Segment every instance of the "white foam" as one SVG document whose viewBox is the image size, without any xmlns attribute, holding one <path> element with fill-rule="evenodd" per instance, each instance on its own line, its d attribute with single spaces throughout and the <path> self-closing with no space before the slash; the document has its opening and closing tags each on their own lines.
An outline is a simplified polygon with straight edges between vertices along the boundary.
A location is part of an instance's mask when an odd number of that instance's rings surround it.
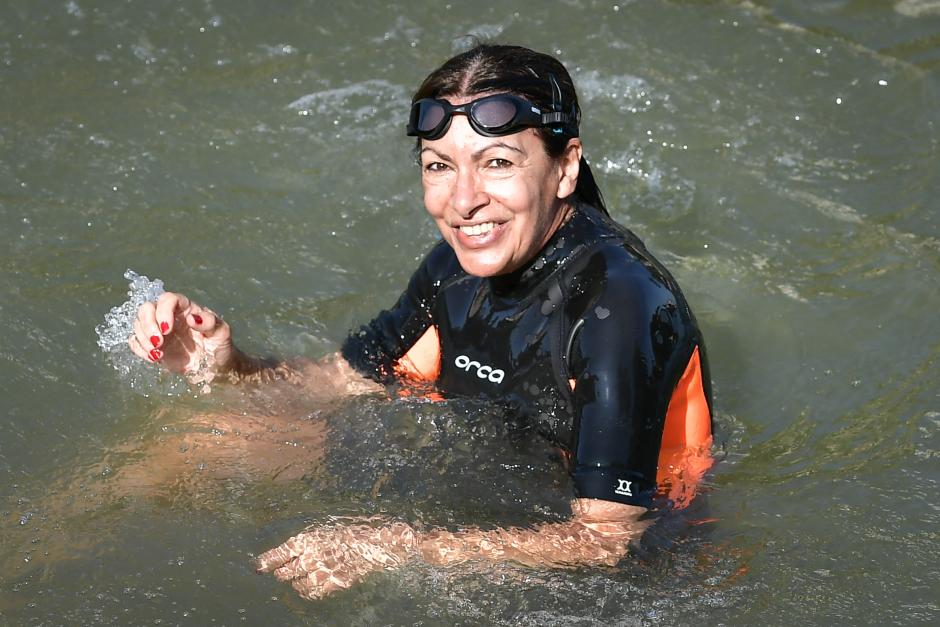
<svg viewBox="0 0 940 627">
<path fill-rule="evenodd" d="M 112 366 L 130 386 L 134 390 L 146 396 L 153 394 L 178 395 L 189 390 L 185 380 L 144 361 L 132 353 L 127 343 L 128 339 L 133 334 L 133 324 L 140 306 L 146 302 L 155 302 L 164 291 L 164 283 L 159 279 L 152 280 L 129 269 L 123 275 L 129 282 L 128 300 L 121 304 L 112 308 L 104 317 L 104 322 L 95 328 L 98 338 L 97 344 L 105 354 Z"/>
<path fill-rule="evenodd" d="M 935 15 L 940 14 L 940 0 L 902 0 L 894 5 L 895 12 L 911 17 L 918 17 L 928 15 Z"/>
</svg>

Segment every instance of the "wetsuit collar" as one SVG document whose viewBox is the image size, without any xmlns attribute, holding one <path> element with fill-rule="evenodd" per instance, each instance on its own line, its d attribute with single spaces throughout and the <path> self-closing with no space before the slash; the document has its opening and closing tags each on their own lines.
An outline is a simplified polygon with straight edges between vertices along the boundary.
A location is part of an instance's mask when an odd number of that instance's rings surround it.
<svg viewBox="0 0 940 627">
<path fill-rule="evenodd" d="M 545 245 L 528 263 L 511 273 L 490 277 L 488 281 L 494 294 L 503 298 L 528 295 L 532 288 L 562 265 L 569 258 L 576 245 L 576 238 L 571 236 L 576 232 L 578 224 L 584 220 L 584 211 L 590 209 L 575 203 L 568 219 L 558 228 Z"/>
</svg>

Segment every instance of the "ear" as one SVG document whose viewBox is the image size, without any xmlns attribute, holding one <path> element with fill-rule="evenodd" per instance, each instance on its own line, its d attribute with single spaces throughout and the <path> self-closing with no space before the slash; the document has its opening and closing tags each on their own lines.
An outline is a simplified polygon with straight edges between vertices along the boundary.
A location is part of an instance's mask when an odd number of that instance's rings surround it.
<svg viewBox="0 0 940 627">
<path fill-rule="evenodd" d="M 556 195 L 559 199 L 564 199 L 574 193 L 576 187 L 580 169 L 580 162 L 582 155 L 582 146 L 580 138 L 570 138 L 564 151 L 558 159 L 558 165 L 561 177 Z"/>
</svg>

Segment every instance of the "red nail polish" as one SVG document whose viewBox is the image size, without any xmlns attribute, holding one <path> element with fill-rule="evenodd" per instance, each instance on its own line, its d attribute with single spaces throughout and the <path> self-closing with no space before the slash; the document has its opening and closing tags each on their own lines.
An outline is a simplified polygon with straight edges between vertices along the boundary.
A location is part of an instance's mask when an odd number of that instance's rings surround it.
<svg viewBox="0 0 940 627">
<path fill-rule="evenodd" d="M 169 324 L 166 322 L 162 322 L 161 321 L 160 326 L 161 333 L 166 334 L 169 329 Z"/>
<path fill-rule="evenodd" d="M 194 322 L 198 325 L 200 325 L 204 322 L 201 316 L 196 314 L 193 314 L 193 318 Z"/>
<path fill-rule="evenodd" d="M 157 347 L 159 345 L 160 341 L 160 337 L 155 335 L 150 337 L 150 341 L 153 347 Z"/>
<path fill-rule="evenodd" d="M 162 356 L 162 352 L 157 349 L 154 349 L 149 352 L 150 356 L 154 361 L 158 361 Z"/>
</svg>

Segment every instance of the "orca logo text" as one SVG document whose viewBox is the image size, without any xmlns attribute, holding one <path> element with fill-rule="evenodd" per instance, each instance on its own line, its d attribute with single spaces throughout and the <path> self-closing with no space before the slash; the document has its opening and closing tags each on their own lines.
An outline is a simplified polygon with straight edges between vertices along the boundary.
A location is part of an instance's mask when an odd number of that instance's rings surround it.
<svg viewBox="0 0 940 627">
<path fill-rule="evenodd" d="M 473 360 L 464 355 L 459 355 L 454 362 L 457 367 L 469 372 L 474 368 L 477 377 L 498 384 L 503 381 L 505 374 L 503 370 L 499 369 L 495 369 L 487 365 L 482 365 L 479 361 Z"/>
</svg>

